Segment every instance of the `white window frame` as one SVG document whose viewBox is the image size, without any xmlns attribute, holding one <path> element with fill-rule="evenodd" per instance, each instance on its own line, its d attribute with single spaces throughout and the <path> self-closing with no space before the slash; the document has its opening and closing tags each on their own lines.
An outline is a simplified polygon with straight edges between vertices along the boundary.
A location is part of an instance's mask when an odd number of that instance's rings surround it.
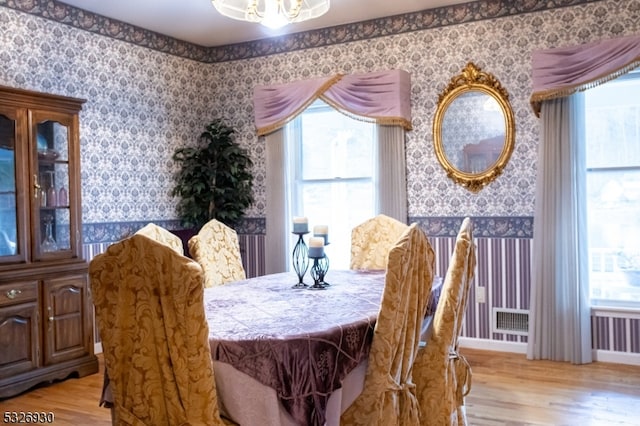
<svg viewBox="0 0 640 426">
<path fill-rule="evenodd" d="M 614 273 L 618 271 L 617 258 L 614 254 L 608 251 L 602 252 L 594 249 L 590 246 L 587 251 L 589 258 L 589 279 L 591 287 L 592 273 Z M 640 312 L 640 301 L 626 300 L 598 297 L 593 295 L 593 289 L 590 288 L 590 297 L 591 305 L 600 309 L 610 308 L 627 310 L 629 311 Z M 636 166 L 607 166 L 586 168 L 587 174 L 591 172 L 626 171 L 635 171 L 640 172 L 640 163 Z M 617 81 L 622 81 L 632 79 L 636 80 L 640 89 L 640 69 L 632 72 L 618 78 Z M 632 287 L 633 289 L 637 288 L 637 292 L 640 293 L 640 287 Z M 587 89 L 585 96 L 589 97 L 589 92 Z M 587 119 L 584 126 L 588 126 Z M 610 85 L 616 83 L 606 83 Z"/>
<path fill-rule="evenodd" d="M 303 187 L 305 183 L 316 184 L 329 183 L 353 183 L 370 182 L 373 187 L 372 194 L 373 198 L 372 202 L 373 210 L 369 216 L 373 217 L 377 212 L 379 190 L 377 170 L 378 170 L 378 138 L 376 125 L 372 122 L 372 141 L 373 163 L 371 168 L 372 172 L 371 176 L 350 177 L 336 176 L 332 178 L 316 179 L 304 179 L 302 169 L 302 120 L 305 114 L 331 111 L 337 114 L 342 114 L 323 101 L 316 101 L 293 120 L 286 125 L 285 132 L 285 144 L 288 158 L 287 159 L 289 173 L 287 177 L 290 190 L 288 203 L 291 209 L 288 214 L 295 216 L 304 216 L 304 208 L 302 198 Z M 294 241 L 290 240 L 287 249 L 288 253 L 292 250 Z M 325 225 L 317 223 L 310 223 L 309 231 L 312 233 L 314 225 Z M 318 161 L 328 163 L 327 159 L 319 159 Z M 330 228 L 329 233 L 330 242 L 332 233 Z M 350 224 L 351 228 L 357 224 Z M 291 222 L 291 216 L 287 222 Z M 362 218 L 363 221 L 368 218 Z"/>
</svg>

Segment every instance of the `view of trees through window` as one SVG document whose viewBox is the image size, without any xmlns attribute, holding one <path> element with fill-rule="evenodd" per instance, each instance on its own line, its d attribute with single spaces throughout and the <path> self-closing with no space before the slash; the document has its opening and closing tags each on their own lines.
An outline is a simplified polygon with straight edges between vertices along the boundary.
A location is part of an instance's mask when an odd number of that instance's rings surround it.
<svg viewBox="0 0 640 426">
<path fill-rule="evenodd" d="M 640 72 L 634 72 L 585 92 L 585 108 L 587 180 L 587 215 L 590 263 L 590 285 L 591 297 L 594 304 L 618 306 L 640 307 Z"/>
</svg>

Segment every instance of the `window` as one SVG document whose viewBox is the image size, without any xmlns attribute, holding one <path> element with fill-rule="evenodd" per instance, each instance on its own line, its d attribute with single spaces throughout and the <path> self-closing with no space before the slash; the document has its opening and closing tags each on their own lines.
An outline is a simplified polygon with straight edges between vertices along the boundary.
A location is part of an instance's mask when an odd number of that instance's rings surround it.
<svg viewBox="0 0 640 426">
<path fill-rule="evenodd" d="M 593 305 L 640 307 L 640 72 L 637 71 L 585 92 L 587 186 L 587 223 L 589 234 L 590 293 Z"/>
<path fill-rule="evenodd" d="M 291 204 L 293 216 L 306 216 L 309 220 L 310 232 L 317 225 L 328 225 L 330 245 L 325 248 L 330 261 L 330 269 L 348 269 L 350 260 L 350 244 L 351 230 L 354 226 L 375 215 L 376 205 L 376 125 L 351 118 L 337 111 L 322 101 L 316 101 L 287 126 L 286 133 Z"/>
</svg>

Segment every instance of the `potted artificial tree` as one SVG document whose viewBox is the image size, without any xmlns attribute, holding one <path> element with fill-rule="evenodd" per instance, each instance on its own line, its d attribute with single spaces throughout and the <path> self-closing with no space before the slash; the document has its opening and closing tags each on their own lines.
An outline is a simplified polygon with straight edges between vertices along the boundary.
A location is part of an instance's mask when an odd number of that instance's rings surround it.
<svg viewBox="0 0 640 426">
<path fill-rule="evenodd" d="M 180 166 L 175 176 L 175 185 L 171 194 L 180 198 L 177 207 L 178 214 L 184 227 L 190 235 L 180 235 L 183 240 L 187 240 L 211 219 L 216 219 L 231 227 L 235 227 L 243 216 L 246 209 L 253 201 L 252 185 L 253 177 L 251 172 L 252 162 L 246 152 L 233 140 L 234 129 L 224 124 L 221 119 L 216 119 L 207 125 L 196 147 L 184 147 L 176 149 L 172 158 Z"/>
</svg>

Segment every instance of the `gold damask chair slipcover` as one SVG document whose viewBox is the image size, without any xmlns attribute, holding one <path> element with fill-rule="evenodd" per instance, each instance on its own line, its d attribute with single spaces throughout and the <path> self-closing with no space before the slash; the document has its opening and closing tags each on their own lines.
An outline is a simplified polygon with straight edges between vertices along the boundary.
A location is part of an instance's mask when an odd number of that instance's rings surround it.
<svg viewBox="0 0 640 426">
<path fill-rule="evenodd" d="M 157 225 L 153 223 L 149 223 L 143 227 L 138 230 L 135 234 L 144 235 L 154 240 L 162 243 L 167 245 L 181 255 L 184 255 L 184 248 L 181 239 L 176 235 L 172 233 L 166 229 Z"/>
<path fill-rule="evenodd" d="M 178 254 L 167 246 L 142 235 L 133 236 L 110 246 L 105 253 L 96 256 L 90 263 L 89 272 L 98 328 L 102 340 L 104 359 L 113 395 L 114 424 L 125 425 L 173 426 L 178 425 L 223 425 L 219 412 L 203 300 L 204 292 L 201 267 L 194 261 Z"/>
<path fill-rule="evenodd" d="M 470 284 L 473 277 L 476 262 L 472 231 L 472 224 L 469 218 L 465 218 L 459 231 L 432 324 L 433 328 L 425 346 L 420 348 L 414 365 L 413 374 L 421 415 L 421 425 L 466 425 L 466 415 L 464 409 L 464 396 L 469 392 L 471 384 L 471 370 L 465 358 L 458 353 L 458 340 L 461 330 L 469 292 Z"/>
<path fill-rule="evenodd" d="M 205 287 L 212 287 L 235 281 L 244 280 L 246 276 L 242 261 L 238 237 L 236 231 L 213 218 L 203 226 L 199 232 L 188 241 L 189 253 L 202 267 L 204 272 Z"/>
<path fill-rule="evenodd" d="M 387 265 L 387 257 L 390 250 L 409 226 L 401 222 L 386 215 L 380 214 L 358 225 L 352 229 L 351 240 L 351 256 L 350 269 L 384 269 Z"/>
<path fill-rule="evenodd" d="M 415 224 L 411 224 L 389 252 L 386 276 L 379 314 L 376 322 L 372 344 L 369 356 L 363 391 L 341 416 L 341 425 L 384 426 L 406 426 L 419 425 L 418 406 L 412 380 L 412 367 L 418 348 L 422 323 L 425 317 L 433 277 L 435 256 L 426 236 Z"/>
</svg>

